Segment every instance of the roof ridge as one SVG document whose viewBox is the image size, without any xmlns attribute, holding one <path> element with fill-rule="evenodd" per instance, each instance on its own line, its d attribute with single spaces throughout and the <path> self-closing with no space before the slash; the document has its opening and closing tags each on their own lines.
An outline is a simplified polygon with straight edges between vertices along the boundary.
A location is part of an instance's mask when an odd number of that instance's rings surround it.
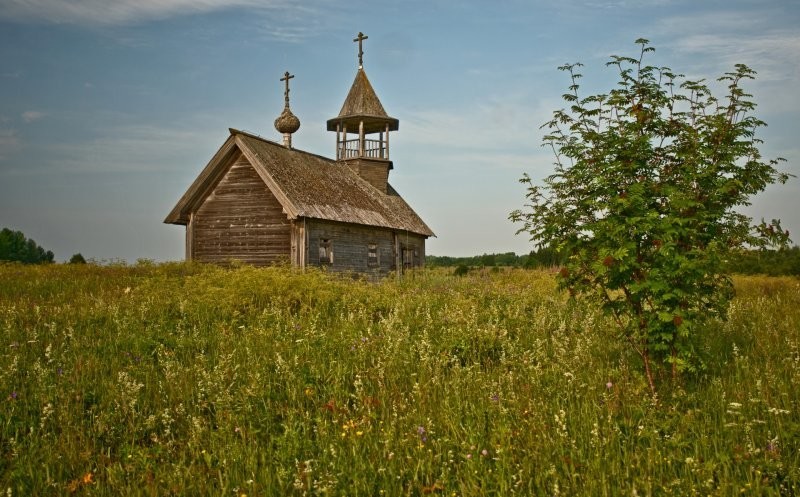
<svg viewBox="0 0 800 497">
<path fill-rule="evenodd" d="M 240 135 L 266 143 L 277 146 L 283 149 L 286 149 L 293 152 L 296 152 L 315 157 L 334 163 L 337 161 L 328 157 L 293 147 L 289 149 L 282 144 L 255 134 L 233 128 L 229 128 L 231 135 Z"/>
</svg>

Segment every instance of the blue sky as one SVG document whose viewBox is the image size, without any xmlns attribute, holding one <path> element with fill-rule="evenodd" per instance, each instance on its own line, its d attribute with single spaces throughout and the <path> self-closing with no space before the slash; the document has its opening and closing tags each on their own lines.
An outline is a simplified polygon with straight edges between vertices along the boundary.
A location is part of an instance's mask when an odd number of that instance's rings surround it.
<svg viewBox="0 0 800 497">
<path fill-rule="evenodd" d="M 756 115 L 770 125 L 759 133 L 764 157 L 786 157 L 782 169 L 800 176 L 800 3 L 796 0 L 548 0 L 483 2 L 463 0 L 386 1 L 172 0 L 0 0 L 0 226 L 21 230 L 63 260 L 77 252 L 97 260 L 182 259 L 184 229 L 161 222 L 228 135 L 229 126 L 281 141 L 272 124 L 283 107 L 282 74 L 292 72 L 292 110 L 303 123 L 293 139 L 294 147 L 331 157 L 336 136 L 325 131 L 325 121 L 337 115 L 357 70 L 357 45 L 350 40 L 360 31 L 366 33 L 364 67 L 387 112 L 400 120 L 400 130 L 392 134 L 392 183 L 438 235 L 428 243 L 429 254 L 458 256 L 507 251 L 528 252 L 532 246 L 507 219 L 508 213 L 524 203 L 524 188 L 516 181 L 525 172 L 538 179 L 552 171 L 552 156 L 541 146 L 541 125 L 559 107 L 568 81 L 557 65 L 584 62 L 582 88 L 588 93 L 607 92 L 617 79 L 604 65 L 611 54 L 636 55 L 636 38 L 646 37 L 657 50 L 651 61 L 692 77 L 714 79 L 740 62 L 755 68 L 759 77 L 748 86 L 758 105 Z M 800 178 L 770 188 L 744 211 L 756 219 L 779 217 L 800 243 Z"/>
</svg>

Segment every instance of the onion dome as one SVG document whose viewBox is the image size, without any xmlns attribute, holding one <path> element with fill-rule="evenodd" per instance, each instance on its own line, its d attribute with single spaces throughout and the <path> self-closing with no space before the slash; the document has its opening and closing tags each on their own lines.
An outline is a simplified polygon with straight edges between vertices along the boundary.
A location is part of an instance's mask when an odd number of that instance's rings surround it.
<svg viewBox="0 0 800 497">
<path fill-rule="evenodd" d="M 283 134 L 290 134 L 296 132 L 300 127 L 300 120 L 291 111 L 287 105 L 283 110 L 279 117 L 275 119 L 274 124 L 277 131 Z"/>
<path fill-rule="evenodd" d="M 285 89 L 284 93 L 285 101 L 285 106 L 282 112 L 274 123 L 276 130 L 283 135 L 283 144 L 288 148 L 292 148 L 291 139 L 291 135 L 300 128 L 300 120 L 291 112 L 289 104 L 289 80 L 295 77 L 287 71 L 281 81 L 285 82 Z"/>
</svg>

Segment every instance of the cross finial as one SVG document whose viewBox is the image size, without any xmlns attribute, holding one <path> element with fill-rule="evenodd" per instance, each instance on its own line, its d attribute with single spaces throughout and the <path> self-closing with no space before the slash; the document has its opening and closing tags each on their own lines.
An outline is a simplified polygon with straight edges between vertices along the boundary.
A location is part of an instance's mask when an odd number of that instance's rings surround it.
<svg viewBox="0 0 800 497">
<path fill-rule="evenodd" d="M 287 71 L 286 70 L 284 77 L 279 80 L 281 81 L 285 81 L 285 89 L 284 93 L 285 97 L 285 105 L 288 109 L 289 105 L 289 80 L 295 77 L 293 76 L 295 75 L 289 75 L 291 74 Z"/>
<path fill-rule="evenodd" d="M 358 41 L 359 47 L 359 51 L 358 55 L 359 59 L 359 68 L 363 68 L 363 40 L 368 39 L 368 36 L 366 36 L 361 32 L 359 32 L 357 36 L 353 41 L 354 42 Z"/>
</svg>

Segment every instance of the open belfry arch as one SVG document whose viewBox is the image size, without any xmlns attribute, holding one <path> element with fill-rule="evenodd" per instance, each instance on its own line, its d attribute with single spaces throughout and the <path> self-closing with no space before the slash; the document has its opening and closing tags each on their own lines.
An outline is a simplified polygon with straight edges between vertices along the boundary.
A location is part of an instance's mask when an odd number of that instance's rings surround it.
<svg viewBox="0 0 800 497">
<path fill-rule="evenodd" d="M 389 134 L 399 129 L 399 121 L 387 115 L 363 68 L 363 43 L 368 37 L 360 32 L 353 41 L 358 43 L 358 71 L 338 116 L 327 121 L 327 129 L 336 133 L 335 160 L 293 148 L 292 135 L 300 128 L 300 121 L 290 109 L 290 81 L 295 77 L 287 71 L 280 80 L 284 87 L 284 109 L 273 124 L 282 137 L 281 144 L 231 127 L 229 137 L 166 218 L 164 222 L 186 226 L 186 259 L 225 264 L 235 260 L 256 265 L 288 263 L 298 267 L 321 266 L 333 271 L 354 272 L 377 276 L 424 265 L 426 239 L 434 234 L 389 183 L 388 177 L 393 165 L 389 155 Z"/>
</svg>

